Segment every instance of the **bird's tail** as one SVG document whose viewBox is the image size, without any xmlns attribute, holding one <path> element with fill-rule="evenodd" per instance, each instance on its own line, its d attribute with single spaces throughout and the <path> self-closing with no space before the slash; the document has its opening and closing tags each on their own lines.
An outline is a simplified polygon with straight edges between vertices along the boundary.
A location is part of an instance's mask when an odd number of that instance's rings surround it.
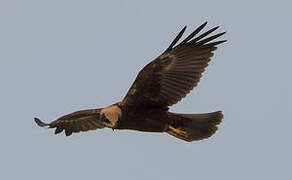
<svg viewBox="0 0 292 180">
<path fill-rule="evenodd" d="M 169 134 L 180 139 L 190 142 L 196 140 L 200 140 L 211 137 L 217 130 L 217 125 L 220 124 L 223 118 L 223 114 L 221 110 L 216 112 L 209 113 L 203 114 L 183 114 L 169 113 L 170 123 L 165 131 Z"/>
</svg>

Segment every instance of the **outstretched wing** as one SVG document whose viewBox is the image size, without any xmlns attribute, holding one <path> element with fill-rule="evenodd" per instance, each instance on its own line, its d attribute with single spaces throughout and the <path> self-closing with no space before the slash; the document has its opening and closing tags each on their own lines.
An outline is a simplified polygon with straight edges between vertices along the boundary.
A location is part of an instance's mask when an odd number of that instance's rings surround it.
<svg viewBox="0 0 292 180">
<path fill-rule="evenodd" d="M 207 22 L 199 27 L 179 44 L 175 46 L 185 31 L 186 27 L 183 28 L 164 53 L 144 67 L 139 73 L 136 79 L 121 103 L 123 105 L 131 106 L 148 105 L 157 106 L 162 108 L 166 108 L 176 103 L 186 96 L 198 83 L 201 77 L 203 72 L 207 66 L 210 59 L 213 55 L 212 51 L 216 50 L 216 45 L 223 43 L 224 41 L 209 42 L 223 35 L 225 32 L 221 33 L 205 38 L 208 35 L 217 29 L 219 27 L 216 27 L 196 37 L 195 36 L 204 28 Z"/>
<path fill-rule="evenodd" d="M 73 132 L 75 133 L 83 131 L 87 131 L 92 130 L 103 128 L 105 127 L 102 122 L 102 121 L 99 116 L 100 109 L 91 109 L 93 110 L 88 110 L 78 111 L 64 116 L 48 124 L 43 122 L 37 118 L 35 118 L 35 122 L 40 126 L 43 127 L 56 128 L 55 133 L 56 134 L 61 133 L 64 129 L 65 131 L 66 136 L 70 136 Z"/>
</svg>

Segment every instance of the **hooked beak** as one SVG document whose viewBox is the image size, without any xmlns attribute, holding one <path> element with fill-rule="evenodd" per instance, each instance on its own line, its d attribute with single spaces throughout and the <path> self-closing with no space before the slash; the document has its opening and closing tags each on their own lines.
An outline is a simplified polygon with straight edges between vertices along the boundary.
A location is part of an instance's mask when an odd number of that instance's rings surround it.
<svg viewBox="0 0 292 180">
<path fill-rule="evenodd" d="M 117 126 L 117 122 L 119 121 L 110 121 L 110 120 L 106 118 L 104 114 L 102 114 L 101 117 L 101 119 L 104 125 L 108 127 L 113 129 L 114 128 Z"/>
</svg>

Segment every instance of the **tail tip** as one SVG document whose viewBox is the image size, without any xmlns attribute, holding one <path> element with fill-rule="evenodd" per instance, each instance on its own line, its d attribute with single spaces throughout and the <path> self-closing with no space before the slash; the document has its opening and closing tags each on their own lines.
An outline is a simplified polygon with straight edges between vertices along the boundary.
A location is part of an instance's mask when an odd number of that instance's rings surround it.
<svg viewBox="0 0 292 180">
<path fill-rule="evenodd" d="M 222 121 L 224 117 L 224 114 L 222 110 L 216 112 L 217 116 L 216 120 L 217 119 L 218 120 L 217 124 L 220 124 Z"/>
<path fill-rule="evenodd" d="M 224 117 L 224 115 L 223 110 L 220 110 L 219 112 L 218 110 L 220 118 L 223 119 Z"/>
</svg>

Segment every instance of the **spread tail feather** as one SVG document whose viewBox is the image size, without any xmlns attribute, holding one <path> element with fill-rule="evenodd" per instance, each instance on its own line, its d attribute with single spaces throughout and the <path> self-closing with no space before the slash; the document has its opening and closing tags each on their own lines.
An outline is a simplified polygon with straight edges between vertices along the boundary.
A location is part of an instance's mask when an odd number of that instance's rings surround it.
<svg viewBox="0 0 292 180">
<path fill-rule="evenodd" d="M 170 113 L 169 116 L 171 122 L 166 131 L 169 134 L 180 139 L 190 142 L 196 140 L 200 140 L 211 137 L 217 130 L 217 125 L 220 124 L 223 118 L 223 114 L 221 110 L 216 112 L 209 113 L 203 114 L 180 114 Z"/>
</svg>

